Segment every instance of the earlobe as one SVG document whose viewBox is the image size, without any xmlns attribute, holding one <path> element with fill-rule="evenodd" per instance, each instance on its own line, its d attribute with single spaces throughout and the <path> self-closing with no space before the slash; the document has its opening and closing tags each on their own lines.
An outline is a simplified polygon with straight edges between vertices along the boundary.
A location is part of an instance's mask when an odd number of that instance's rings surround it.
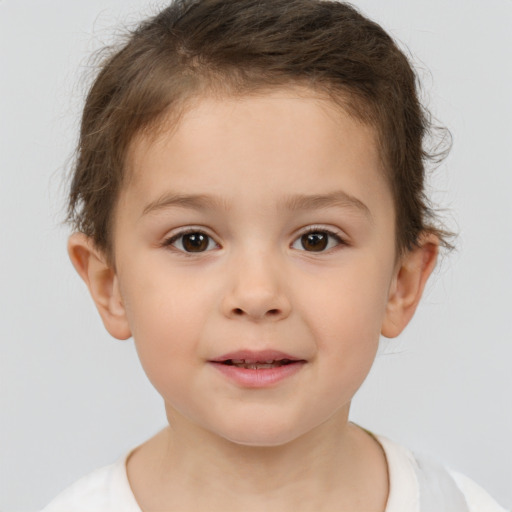
<svg viewBox="0 0 512 512">
<path fill-rule="evenodd" d="M 436 264 L 439 248 L 439 238 L 432 234 L 426 234 L 421 238 L 419 246 L 414 248 L 401 258 L 391 286 L 385 316 L 380 333 L 385 337 L 392 338 L 398 336 L 411 320 L 422 296 L 425 285 Z"/>
<path fill-rule="evenodd" d="M 68 243 L 68 254 L 75 269 L 86 284 L 98 310 L 107 331 L 114 337 L 121 340 L 127 339 L 132 335 L 128 323 L 125 309 L 120 292 L 118 278 L 114 269 L 108 264 L 104 255 L 95 246 L 92 240 L 83 233 L 73 233 L 70 237 Z"/>
</svg>

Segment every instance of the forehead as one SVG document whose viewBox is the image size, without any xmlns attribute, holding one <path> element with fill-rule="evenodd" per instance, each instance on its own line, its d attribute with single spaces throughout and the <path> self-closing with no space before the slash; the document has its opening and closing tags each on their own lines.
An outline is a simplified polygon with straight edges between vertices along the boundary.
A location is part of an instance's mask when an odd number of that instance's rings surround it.
<svg viewBox="0 0 512 512">
<path fill-rule="evenodd" d="M 161 123 L 156 131 L 139 135 L 130 145 L 127 162 L 129 179 L 123 192 L 125 196 L 144 196 L 145 202 L 153 201 L 168 190 L 189 194 L 207 192 L 227 199 L 243 200 L 246 206 L 281 201 L 283 194 L 325 194 L 340 186 L 350 195 L 369 199 L 383 195 L 390 196 L 381 163 L 374 129 L 347 114 L 339 105 L 309 90 L 297 88 L 236 97 L 202 97 L 190 102 L 177 122 L 175 118 Z"/>
</svg>

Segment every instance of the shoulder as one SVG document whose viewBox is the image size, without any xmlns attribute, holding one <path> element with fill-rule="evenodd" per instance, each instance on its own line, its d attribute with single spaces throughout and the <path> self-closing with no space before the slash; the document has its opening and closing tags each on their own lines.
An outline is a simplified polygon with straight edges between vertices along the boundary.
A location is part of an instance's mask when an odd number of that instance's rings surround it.
<svg viewBox="0 0 512 512">
<path fill-rule="evenodd" d="M 113 464 L 100 468 L 81 478 L 63 491 L 40 512 L 118 512 L 122 510 L 126 512 L 141 512 L 131 491 L 126 474 L 125 463 L 127 455 Z"/>
<path fill-rule="evenodd" d="M 390 490 L 386 512 L 421 512 L 425 510 L 433 510 L 455 512 L 507 512 L 494 501 L 489 494 L 467 477 L 458 473 L 450 471 L 427 457 L 417 455 L 405 448 L 383 437 L 376 436 L 384 451 L 387 459 L 390 485 Z"/>
</svg>

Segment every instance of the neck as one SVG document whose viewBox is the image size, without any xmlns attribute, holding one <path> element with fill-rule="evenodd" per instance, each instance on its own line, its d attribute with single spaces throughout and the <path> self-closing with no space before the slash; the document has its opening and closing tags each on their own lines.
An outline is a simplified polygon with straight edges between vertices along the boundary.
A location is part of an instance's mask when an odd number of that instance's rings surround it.
<svg viewBox="0 0 512 512">
<path fill-rule="evenodd" d="M 371 436 L 347 421 L 347 410 L 297 439 L 283 445 L 272 447 L 245 446 L 231 442 L 188 422 L 183 418 L 173 416 L 172 426 L 165 429 L 135 451 L 130 458 L 127 465 L 128 475 L 134 494 L 144 512 L 156 510 L 208 510 L 281 511 L 318 510 L 333 510 L 334 502 L 337 510 L 384 511 L 388 491 L 387 470 L 384 455 L 380 446 Z"/>
</svg>

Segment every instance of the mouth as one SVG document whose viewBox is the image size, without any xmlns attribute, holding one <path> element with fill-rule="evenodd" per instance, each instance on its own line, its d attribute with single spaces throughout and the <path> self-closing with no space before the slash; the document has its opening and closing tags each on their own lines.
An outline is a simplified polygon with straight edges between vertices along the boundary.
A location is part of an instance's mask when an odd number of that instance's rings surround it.
<svg viewBox="0 0 512 512">
<path fill-rule="evenodd" d="M 209 362 L 226 377 L 238 386 L 249 388 L 263 388 L 276 385 L 279 382 L 287 379 L 301 370 L 307 361 L 278 351 L 253 351 L 243 350 L 224 355 Z"/>
<path fill-rule="evenodd" d="M 240 350 L 227 353 L 209 362 L 249 369 L 263 369 L 274 368 L 288 365 L 299 362 L 306 362 L 305 360 L 277 350 L 264 350 L 260 351 L 248 350 Z"/>
<path fill-rule="evenodd" d="M 224 361 L 219 362 L 226 365 L 253 370 L 269 369 L 284 366 L 298 362 L 298 360 L 291 360 L 286 358 L 284 359 L 273 359 L 262 361 L 247 359 L 228 359 Z"/>
</svg>

